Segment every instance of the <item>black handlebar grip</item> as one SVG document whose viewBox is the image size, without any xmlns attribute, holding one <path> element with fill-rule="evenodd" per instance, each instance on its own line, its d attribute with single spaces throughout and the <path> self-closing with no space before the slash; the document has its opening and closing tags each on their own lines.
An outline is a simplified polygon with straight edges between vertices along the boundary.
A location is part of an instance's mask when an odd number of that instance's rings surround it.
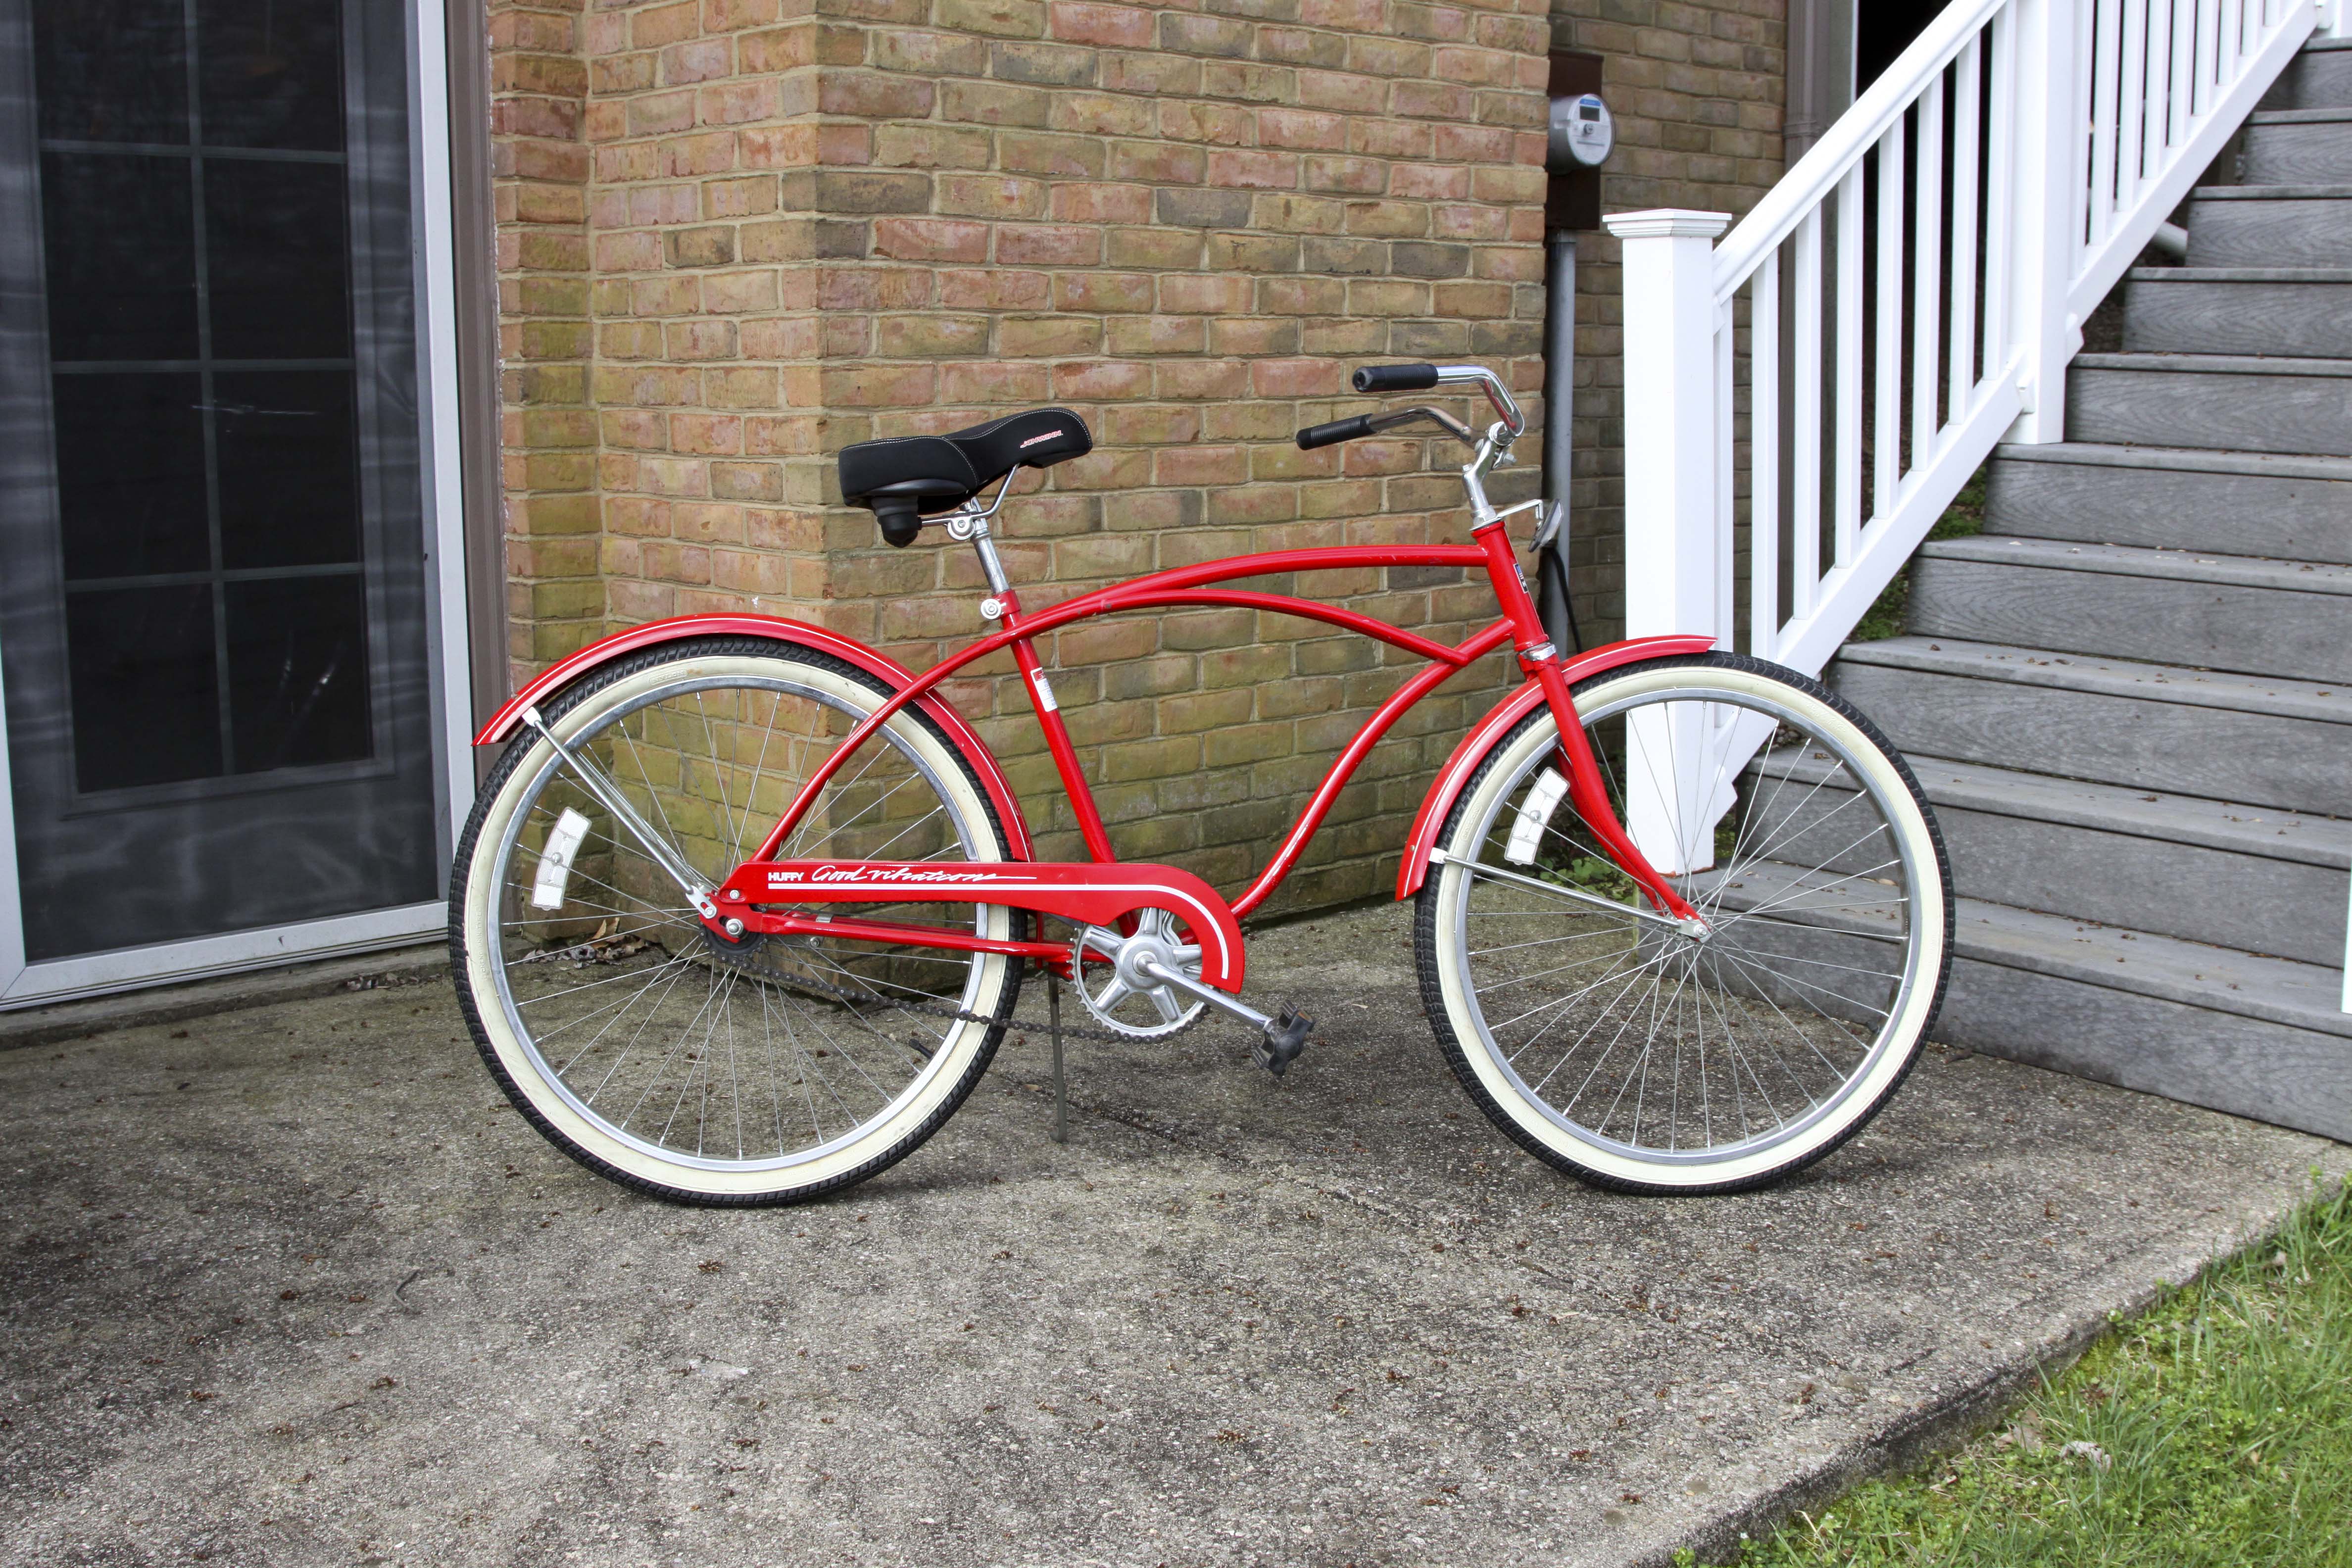
<svg viewBox="0 0 2352 1568">
<path fill-rule="evenodd" d="M 1312 449 L 1360 437 L 1375 433 L 1371 416 L 1359 416 L 1314 426 L 1299 431 L 1295 438 L 1300 449 Z"/>
<path fill-rule="evenodd" d="M 1438 384 L 1437 367 L 1427 363 L 1381 365 L 1359 368 L 1352 375 L 1353 389 L 1361 394 L 1429 389 Z"/>
</svg>

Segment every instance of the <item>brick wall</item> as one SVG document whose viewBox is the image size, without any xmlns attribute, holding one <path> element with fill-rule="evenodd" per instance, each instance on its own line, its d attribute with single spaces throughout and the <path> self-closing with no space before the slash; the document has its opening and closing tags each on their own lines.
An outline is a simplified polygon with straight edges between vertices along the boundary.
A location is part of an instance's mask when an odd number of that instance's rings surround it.
<svg viewBox="0 0 2352 1568">
<path fill-rule="evenodd" d="M 500 425 L 511 653 L 519 679 L 603 634 L 607 608 L 599 557 L 603 520 L 596 493 L 597 420 L 591 402 L 590 244 L 587 206 L 590 156 L 583 136 L 590 68 L 582 56 L 579 0 L 489 0 L 487 17 L 492 68 L 492 163 L 499 300 Z"/>
<path fill-rule="evenodd" d="M 881 546 L 868 513 L 839 507 L 829 454 L 866 437 L 941 429 L 1048 401 L 1078 410 L 1099 444 L 1003 513 L 1000 547 L 1031 608 L 1122 575 L 1232 553 L 1307 544 L 1465 538 L 1449 444 L 1391 439 L 1300 454 L 1294 430 L 1366 405 L 1343 395 L 1347 370 L 1371 359 L 1473 358 L 1496 365 L 1538 409 L 1542 302 L 1540 127 L 1549 47 L 1605 53 L 1624 143 L 1610 205 L 1745 205 L 1776 170 L 1780 5 L 1586 0 L 1555 18 L 1536 0 L 1481 6 L 1389 0 L 1214 0 L 1201 9 L 1033 0 L 727 0 L 493 5 L 509 542 L 518 660 L 543 663 L 611 624 L 744 605 L 824 622 L 922 667 L 981 630 L 971 553 L 933 533 L 905 552 Z M 1413 666 L 1313 624 L 1226 611 L 1092 623 L 1052 638 L 1057 689 L 1122 855 L 1180 859 L 1231 891 L 1255 868 L 1339 743 Z M 1286 895 L 1297 905 L 1378 891 L 1427 774 L 1505 675 L 1497 659 L 1428 700 L 1368 763 Z M 1583 550 L 1604 563 L 1591 609 L 1609 610 L 1614 255 L 1599 247 L 1584 271 Z M 1465 634 L 1490 613 L 1486 590 L 1444 572 L 1317 574 L 1297 586 L 1444 637 Z M 954 689 L 1032 798 L 1048 855 L 1081 849 L 1004 663 Z M 1533 494 L 1539 443 L 1531 436 L 1497 494 Z"/>
</svg>

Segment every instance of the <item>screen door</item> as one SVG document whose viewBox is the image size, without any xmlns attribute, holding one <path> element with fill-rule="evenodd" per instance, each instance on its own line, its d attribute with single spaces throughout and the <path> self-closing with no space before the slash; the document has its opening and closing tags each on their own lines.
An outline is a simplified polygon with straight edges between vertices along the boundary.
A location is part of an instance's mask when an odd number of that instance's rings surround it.
<svg viewBox="0 0 2352 1568">
<path fill-rule="evenodd" d="M 0 637 L 26 957 L 34 962 L 416 903 L 439 890 L 415 381 L 404 10 L 394 0 L 0 0 Z"/>
</svg>

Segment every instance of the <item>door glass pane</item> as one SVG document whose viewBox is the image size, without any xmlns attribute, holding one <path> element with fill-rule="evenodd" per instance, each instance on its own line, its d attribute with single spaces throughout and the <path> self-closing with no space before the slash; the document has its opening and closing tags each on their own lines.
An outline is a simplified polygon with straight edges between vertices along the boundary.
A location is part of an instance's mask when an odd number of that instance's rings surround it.
<svg viewBox="0 0 2352 1568">
<path fill-rule="evenodd" d="M 341 164 L 207 157 L 204 163 L 212 354 L 226 359 L 333 358 L 349 354 L 350 343 L 344 170 Z"/>
<path fill-rule="evenodd" d="M 357 562 L 361 552 L 352 376 L 343 371 L 221 372 L 214 379 L 224 561 L 232 570 Z"/>
<path fill-rule="evenodd" d="M 373 756 L 367 587 L 359 493 L 341 0 L 81 0 L 34 6 L 35 61 L 44 116 L 41 199 L 76 781 L 79 793 L 358 761 Z M 200 84 L 193 115 L 185 90 L 191 58 Z"/>
<path fill-rule="evenodd" d="M 211 556 L 205 495 L 188 477 L 204 472 L 204 437 L 201 380 L 194 373 L 113 372 L 55 375 L 53 414 L 65 574 L 68 582 L 208 570 Z"/>
<path fill-rule="evenodd" d="M 85 792 L 208 777 L 221 771 L 221 748 L 211 588 L 198 584 L 75 594 L 68 599 L 68 635 L 77 779 Z"/>
<path fill-rule="evenodd" d="M 39 81 L 40 133 L 45 139 L 181 143 L 187 140 L 187 77 L 183 0 L 37 0 L 36 68 Z"/>
<path fill-rule="evenodd" d="M 341 68 L 341 0 L 198 0 L 201 103 L 207 145 L 340 151 L 343 144 L 343 98 Z"/>
<path fill-rule="evenodd" d="M 192 359 L 199 352 L 190 163 L 186 157 L 51 152 L 41 158 L 51 358 L 58 361 Z"/>
<path fill-rule="evenodd" d="M 356 572 L 340 574 L 230 583 L 226 594 L 233 741 L 239 773 L 360 760 L 371 753 L 363 587 Z"/>
</svg>

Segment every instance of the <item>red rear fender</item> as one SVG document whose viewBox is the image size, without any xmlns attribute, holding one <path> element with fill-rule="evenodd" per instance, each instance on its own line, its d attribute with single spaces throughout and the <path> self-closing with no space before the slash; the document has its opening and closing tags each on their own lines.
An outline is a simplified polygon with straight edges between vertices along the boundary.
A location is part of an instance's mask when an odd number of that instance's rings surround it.
<svg viewBox="0 0 2352 1568">
<path fill-rule="evenodd" d="M 660 644 L 716 636 L 752 637 L 810 648 L 844 659 L 874 675 L 896 689 L 911 684 L 917 677 L 903 666 L 864 645 L 821 627 L 784 618 L 754 615 L 712 615 L 677 617 L 646 623 L 604 638 L 549 668 L 518 692 L 484 727 L 473 743 L 486 746 L 508 740 L 521 723 L 523 713 L 599 667 L 634 652 Z M 1006 828 L 1012 858 L 1025 860 L 1033 856 L 1031 837 L 1017 798 L 992 753 L 960 713 L 934 692 L 913 704 L 939 724 L 979 773 Z"/>
<path fill-rule="evenodd" d="M 1541 686 L 1532 678 L 1489 711 L 1461 741 L 1437 776 L 1420 808 L 1401 865 L 1396 897 L 1401 900 L 1415 894 L 1424 881 L 1430 856 L 1447 814 L 1491 748 L 1522 719 L 1545 701 Z M 1643 638 L 1604 646 L 1564 663 L 1561 673 L 1571 686 L 1594 675 L 1627 664 L 1665 656 L 1703 654 L 1715 650 L 1715 639 L 1696 635 Z"/>
</svg>

